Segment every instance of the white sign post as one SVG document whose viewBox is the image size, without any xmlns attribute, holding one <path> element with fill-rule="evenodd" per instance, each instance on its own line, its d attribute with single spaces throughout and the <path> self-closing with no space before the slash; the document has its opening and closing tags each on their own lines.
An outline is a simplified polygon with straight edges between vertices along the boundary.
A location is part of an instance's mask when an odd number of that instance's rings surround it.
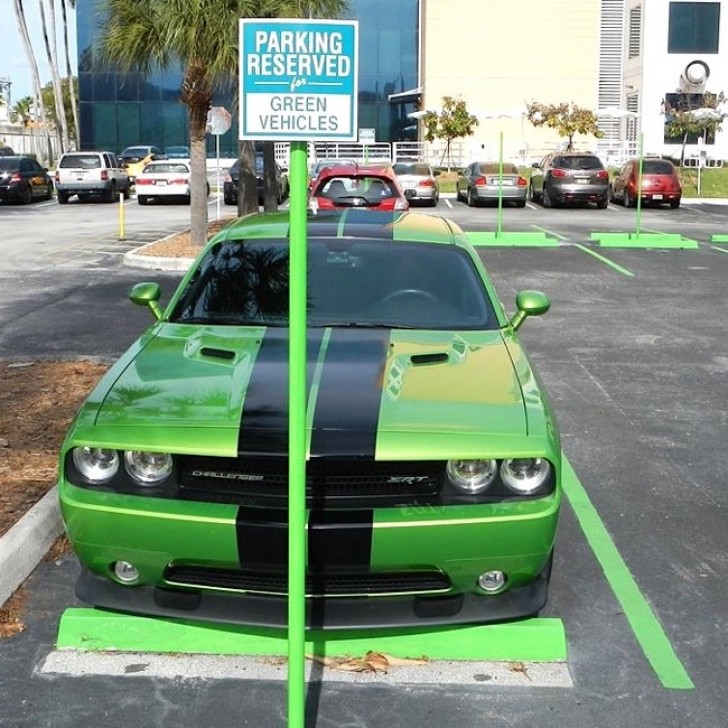
<svg viewBox="0 0 728 728">
<path fill-rule="evenodd" d="M 228 131 L 231 126 L 231 115 L 229 111 L 223 107 L 216 106 L 209 109 L 207 117 L 207 124 L 208 132 L 216 136 L 216 186 L 217 190 L 216 199 L 216 219 L 220 219 L 221 214 L 220 205 L 221 192 L 220 191 L 220 136 Z"/>
</svg>

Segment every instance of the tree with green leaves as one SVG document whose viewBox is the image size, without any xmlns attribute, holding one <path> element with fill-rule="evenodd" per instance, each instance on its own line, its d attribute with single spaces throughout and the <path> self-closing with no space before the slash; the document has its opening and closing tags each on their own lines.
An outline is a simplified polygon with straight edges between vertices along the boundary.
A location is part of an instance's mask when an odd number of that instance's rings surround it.
<svg viewBox="0 0 728 728">
<path fill-rule="evenodd" d="M 573 103 L 546 104 L 538 102 L 526 103 L 527 117 L 534 127 L 545 126 L 556 130 L 559 136 L 568 138 L 567 150 L 573 150 L 573 139 L 576 134 L 591 135 L 597 138 L 602 138 L 605 134 L 598 129 L 598 118 L 594 111 L 580 107 Z"/>
<path fill-rule="evenodd" d="M 442 99 L 442 106 L 440 111 L 427 110 L 422 119 L 425 139 L 429 142 L 440 139 L 445 141 L 445 147 L 440 163 L 447 157 L 447 168 L 449 173 L 452 165 L 451 156 L 451 143 L 456 139 L 472 135 L 475 127 L 478 123 L 477 117 L 469 113 L 465 101 L 445 95 Z"/>
<path fill-rule="evenodd" d="M 180 100 L 187 106 L 190 138 L 191 172 L 191 239 L 193 244 L 202 246 L 206 239 L 208 219 L 205 140 L 208 113 L 216 89 L 225 87 L 238 76 L 238 39 L 240 17 L 261 18 L 322 16 L 345 6 L 342 0 L 170 0 L 106 0 L 107 17 L 101 29 L 99 50 L 102 60 L 110 66 L 125 72 L 140 72 L 147 76 L 155 69 L 182 65 Z M 258 209 L 252 145 L 245 142 L 241 148 L 241 177 L 245 183 L 244 212 Z"/>
<path fill-rule="evenodd" d="M 692 140 L 706 139 L 721 130 L 723 122 L 728 115 L 721 108 L 725 102 L 724 92 L 717 94 L 710 93 L 700 94 L 681 94 L 682 103 L 675 107 L 665 104 L 666 136 L 681 141 L 680 165 L 681 169 L 684 161 L 686 145 Z"/>
</svg>

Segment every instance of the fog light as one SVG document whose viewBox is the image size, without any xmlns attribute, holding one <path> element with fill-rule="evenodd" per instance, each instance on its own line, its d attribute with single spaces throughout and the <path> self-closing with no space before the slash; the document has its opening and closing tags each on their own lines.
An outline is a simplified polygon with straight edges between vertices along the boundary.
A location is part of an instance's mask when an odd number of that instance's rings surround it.
<svg viewBox="0 0 728 728">
<path fill-rule="evenodd" d="M 125 561 L 118 561 L 113 564 L 113 573 L 119 581 L 126 583 L 131 583 L 139 579 L 139 572 L 133 564 Z"/>
<path fill-rule="evenodd" d="M 502 571 L 496 570 L 485 572 L 479 576 L 477 582 L 479 587 L 485 592 L 492 593 L 499 591 L 505 586 L 506 580 L 505 574 Z"/>
</svg>

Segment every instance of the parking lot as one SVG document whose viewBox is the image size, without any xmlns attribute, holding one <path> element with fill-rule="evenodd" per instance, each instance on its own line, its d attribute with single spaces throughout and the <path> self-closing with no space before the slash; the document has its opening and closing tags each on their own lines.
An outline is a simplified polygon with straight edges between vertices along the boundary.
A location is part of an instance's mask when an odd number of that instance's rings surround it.
<svg viewBox="0 0 728 728">
<path fill-rule="evenodd" d="M 591 233 L 635 231 L 636 211 L 617 206 L 545 210 L 538 205 L 503 209 L 503 230 L 542 233 L 555 241 L 552 247 L 489 246 L 479 249 L 507 311 L 513 312 L 516 291 L 536 287 L 551 296 L 552 310 L 543 318 L 529 320 L 519 332 L 547 389 L 560 422 L 563 449 L 574 471 L 559 527 L 549 603 L 543 615 L 561 618 L 567 633 L 569 686 L 547 687 L 524 667 L 509 684 L 493 669 L 471 671 L 455 682 L 404 682 L 397 671 L 342 681 L 333 676 L 311 683 L 307 700 L 308 724 L 319 726 L 438 726 L 455 720 L 462 726 L 697 726 L 724 727 L 728 701 L 723 688 L 728 620 L 723 587 L 728 571 L 723 452 L 728 416 L 728 345 L 725 334 L 728 246 L 714 239 L 726 233 L 728 206 L 703 202 L 682 205 L 679 209 L 644 209 L 641 218 L 641 232 L 675 233 L 696 244 L 692 249 L 600 248 Z M 0 345 L 4 358 L 118 356 L 148 322 L 148 312 L 131 307 L 125 296 L 131 282 L 156 279 L 168 295 L 180 274 L 130 269 L 121 263 L 124 252 L 187 226 L 190 210 L 182 206 L 139 207 L 133 199 L 125 206 L 126 239 L 119 240 L 116 204 L 0 206 L 0 230 L 4 251 L 0 266 Z M 41 565 L 29 582 L 25 633 L 0 643 L 0 726 L 11 728 L 110 726 L 285 725 L 286 682 L 253 671 L 228 672 L 221 665 L 203 674 L 168 667 L 157 672 L 150 657 L 136 654 L 119 674 L 107 674 L 90 660 L 79 674 L 43 670 L 54 647 L 60 613 L 72 604 L 77 565 L 72 555 Z M 498 211 L 442 199 L 436 209 L 424 212 L 449 216 L 470 232 L 494 231 Z"/>
</svg>

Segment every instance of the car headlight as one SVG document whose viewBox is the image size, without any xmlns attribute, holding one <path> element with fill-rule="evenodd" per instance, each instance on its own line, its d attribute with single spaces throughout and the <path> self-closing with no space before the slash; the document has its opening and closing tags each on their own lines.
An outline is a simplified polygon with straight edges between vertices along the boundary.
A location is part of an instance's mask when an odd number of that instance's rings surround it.
<svg viewBox="0 0 728 728">
<path fill-rule="evenodd" d="M 500 470 L 502 481 L 507 487 L 518 494 L 527 495 L 531 494 L 538 490 L 548 479 L 551 471 L 550 462 L 543 458 L 512 458 L 503 460 Z"/>
<path fill-rule="evenodd" d="M 497 461 L 492 460 L 450 460 L 447 464 L 447 476 L 454 487 L 465 494 L 474 495 L 483 493 L 493 481 L 497 472 Z"/>
<path fill-rule="evenodd" d="M 118 471 L 120 461 L 118 453 L 114 450 L 89 447 L 78 447 L 73 449 L 73 463 L 80 474 L 88 480 L 94 483 L 104 483 L 112 479 Z"/>
<path fill-rule="evenodd" d="M 127 451 L 124 456 L 124 462 L 127 473 L 140 485 L 151 486 L 157 485 L 168 477 L 172 469 L 172 458 L 170 454 L 139 451 Z"/>
</svg>

